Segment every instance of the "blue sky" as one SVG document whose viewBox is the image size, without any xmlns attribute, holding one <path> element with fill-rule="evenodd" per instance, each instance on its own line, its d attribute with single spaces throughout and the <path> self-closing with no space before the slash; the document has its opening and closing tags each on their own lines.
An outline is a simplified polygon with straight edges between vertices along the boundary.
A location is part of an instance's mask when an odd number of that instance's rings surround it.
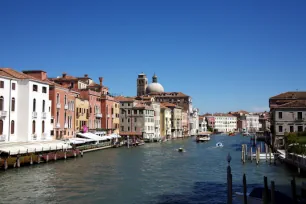
<svg viewBox="0 0 306 204">
<path fill-rule="evenodd" d="M 105 85 L 109 86 L 111 92 L 132 95 L 136 95 L 136 79 L 139 72 L 144 72 L 151 78 L 155 71 L 166 91 L 181 91 L 193 97 L 194 105 L 200 108 L 201 112 L 219 112 L 243 109 L 250 111 L 268 109 L 268 97 L 290 90 L 306 90 L 306 1 L 270 1 L 262 0 L 238 1 L 200 0 L 196 1 L 166 0 L 145 1 L 141 0 L 93 1 L 59 1 L 41 1 L 22 0 L 18 1 L 0 1 L 0 67 L 10 67 L 18 70 L 41 69 L 47 71 L 50 77 L 58 76 L 64 71 L 71 75 L 79 76 L 87 73 L 98 82 L 98 76 L 103 76 Z"/>
</svg>

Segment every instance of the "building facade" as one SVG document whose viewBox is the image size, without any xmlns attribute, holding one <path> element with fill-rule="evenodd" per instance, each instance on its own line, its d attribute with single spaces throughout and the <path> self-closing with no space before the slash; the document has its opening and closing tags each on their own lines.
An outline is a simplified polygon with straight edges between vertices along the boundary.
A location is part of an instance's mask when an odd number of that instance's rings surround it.
<svg viewBox="0 0 306 204">
<path fill-rule="evenodd" d="M 182 119 L 182 108 L 174 104 L 169 103 L 165 102 L 166 103 L 160 103 L 164 106 L 170 109 L 171 111 L 171 139 L 174 139 L 183 137 Z"/>
<path fill-rule="evenodd" d="M 190 112 L 189 126 L 190 130 L 189 128 L 191 136 L 197 135 L 198 134 L 199 124 L 199 117 L 198 112 L 200 111 L 196 108 L 192 109 L 192 112 Z"/>
<path fill-rule="evenodd" d="M 14 70 L 10 68 L 1 68 L 0 71 L 0 135 L 0 141 L 6 142 L 17 141 L 27 141 L 50 140 L 52 139 L 50 135 L 51 131 L 51 102 L 49 99 L 49 83 L 35 78 L 31 76 Z"/>
<path fill-rule="evenodd" d="M 217 130 L 219 132 L 232 132 L 237 130 L 237 117 L 230 114 L 215 114 L 212 116 L 209 117 L 214 117 L 215 123 L 215 130 Z"/>
<path fill-rule="evenodd" d="M 170 139 L 171 137 L 171 109 L 167 108 L 166 106 L 160 105 L 160 125 L 161 135 L 162 139 Z"/>
<path fill-rule="evenodd" d="M 185 137 L 190 135 L 189 129 L 188 126 L 189 128 L 188 119 L 188 111 L 186 111 L 182 110 L 182 120 L 183 136 Z"/>
<path fill-rule="evenodd" d="M 74 110 L 75 116 L 75 132 L 79 132 L 83 131 L 83 127 L 85 126 L 88 127 L 89 109 L 89 101 L 85 99 L 80 98 L 76 98 L 75 101 L 75 112 Z"/>
<path fill-rule="evenodd" d="M 249 132 L 255 132 L 259 131 L 260 127 L 259 119 L 259 115 L 254 114 L 250 113 L 245 115 L 247 127 L 246 126 L 246 131 Z"/>
<path fill-rule="evenodd" d="M 199 132 L 206 132 L 207 130 L 207 122 L 205 116 L 199 116 Z"/>
</svg>

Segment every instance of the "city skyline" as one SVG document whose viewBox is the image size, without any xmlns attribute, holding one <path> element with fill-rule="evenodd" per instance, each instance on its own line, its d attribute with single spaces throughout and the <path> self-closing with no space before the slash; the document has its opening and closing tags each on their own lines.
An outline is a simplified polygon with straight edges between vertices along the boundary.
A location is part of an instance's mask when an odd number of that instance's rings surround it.
<svg viewBox="0 0 306 204">
<path fill-rule="evenodd" d="M 53 2 L 19 1 L 18 3 L 8 2 L 1 2 L 2 11 L 0 25 L 3 30 L 1 34 L 0 67 L 10 67 L 19 71 L 33 69 L 48 71 L 48 77 L 60 76 L 65 71 L 68 75 L 81 76 L 87 74 L 97 82 L 100 75 L 104 77 L 106 86 L 111 87 L 110 92 L 131 96 L 136 96 L 136 76 L 143 71 L 150 81 L 154 73 L 159 77 L 159 81 L 164 87 L 166 92 L 176 91 L 185 93 L 193 97 L 193 105 L 199 108 L 201 112 L 225 112 L 241 110 L 256 111 L 269 110 L 267 98 L 282 92 L 305 89 L 304 80 L 306 62 L 304 58 L 306 44 L 305 35 L 306 15 L 304 11 L 306 3 L 301 1 L 295 2 L 262 1 L 250 2 L 241 1 L 239 5 L 223 2 L 222 6 L 217 2 L 194 2 L 190 4 L 179 1 L 174 3 L 157 1 L 153 3 L 138 1 L 125 2 L 119 1 L 82 3 L 81 1 L 69 2 Z"/>
</svg>

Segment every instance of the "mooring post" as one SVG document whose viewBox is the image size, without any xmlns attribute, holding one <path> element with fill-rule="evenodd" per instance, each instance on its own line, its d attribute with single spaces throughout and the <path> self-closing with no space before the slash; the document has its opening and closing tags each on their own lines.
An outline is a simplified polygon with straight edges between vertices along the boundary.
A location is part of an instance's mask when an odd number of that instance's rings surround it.
<svg viewBox="0 0 306 204">
<path fill-rule="evenodd" d="M 241 160 L 243 163 L 243 145 L 242 143 L 241 156 Z"/>
<path fill-rule="evenodd" d="M 264 176 L 264 204 L 268 204 L 268 196 L 269 192 L 268 185 L 268 180 L 266 176 Z"/>
<path fill-rule="evenodd" d="M 83 157 L 83 151 L 80 152 L 81 157 Z"/>
<path fill-rule="evenodd" d="M 296 189 L 296 184 L 294 176 L 293 179 L 291 181 L 291 188 L 292 194 L 293 204 L 297 204 L 297 200 Z"/>
<path fill-rule="evenodd" d="M 272 164 L 272 150 L 270 146 L 269 151 L 269 155 L 270 159 L 269 157 L 270 161 L 270 164 Z"/>
<path fill-rule="evenodd" d="M 16 162 L 17 168 L 20 168 L 20 157 L 21 156 L 17 155 Z"/>
<path fill-rule="evenodd" d="M 33 165 L 33 154 L 31 154 L 30 157 L 30 165 Z"/>
<path fill-rule="evenodd" d="M 252 147 L 252 145 L 250 148 L 250 155 L 251 159 L 250 157 L 252 163 L 253 158 Z"/>
<path fill-rule="evenodd" d="M 268 155 L 267 157 L 268 151 L 267 144 L 265 144 L 265 151 L 266 163 L 268 160 Z"/>
<path fill-rule="evenodd" d="M 271 204 L 276 204 L 275 201 L 275 185 L 274 181 L 271 181 Z"/>
<path fill-rule="evenodd" d="M 246 176 L 247 175 L 243 174 L 243 192 L 244 200 L 244 204 L 247 204 L 247 189 L 246 180 Z"/>
<path fill-rule="evenodd" d="M 67 153 L 65 149 L 64 154 L 64 159 L 67 159 Z"/>
<path fill-rule="evenodd" d="M 4 160 L 4 170 L 7 170 L 8 169 L 8 165 L 7 158 L 8 160 L 7 156 Z"/>
<path fill-rule="evenodd" d="M 245 144 L 245 158 L 246 156 L 245 160 L 249 159 L 248 158 L 248 151 L 247 144 Z"/>
<path fill-rule="evenodd" d="M 232 177 L 230 164 L 231 158 L 230 153 L 228 153 L 227 159 L 228 163 L 227 172 L 227 191 L 228 189 L 227 196 L 227 204 L 232 204 Z"/>
</svg>

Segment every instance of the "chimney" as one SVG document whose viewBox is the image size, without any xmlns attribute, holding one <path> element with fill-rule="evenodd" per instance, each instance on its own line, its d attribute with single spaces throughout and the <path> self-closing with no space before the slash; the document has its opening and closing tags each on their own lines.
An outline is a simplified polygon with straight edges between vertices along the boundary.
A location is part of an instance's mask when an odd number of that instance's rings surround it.
<svg viewBox="0 0 306 204">
<path fill-rule="evenodd" d="M 103 77 L 99 77 L 100 85 L 101 86 L 103 86 Z"/>
<path fill-rule="evenodd" d="M 62 78 L 66 78 L 67 73 L 65 72 L 62 73 Z"/>
<path fill-rule="evenodd" d="M 88 78 L 88 74 L 84 74 L 84 77 L 87 78 Z"/>
</svg>

